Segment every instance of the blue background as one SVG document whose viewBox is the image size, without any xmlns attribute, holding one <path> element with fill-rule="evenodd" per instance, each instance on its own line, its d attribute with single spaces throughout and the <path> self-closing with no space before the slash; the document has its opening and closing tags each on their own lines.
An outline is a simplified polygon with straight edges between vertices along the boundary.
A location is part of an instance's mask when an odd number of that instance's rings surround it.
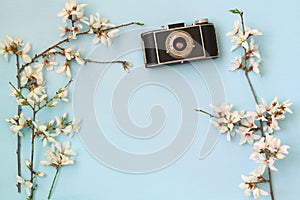
<svg viewBox="0 0 300 200">
<path fill-rule="evenodd" d="M 300 128 L 299 101 L 299 74 L 298 59 L 300 51 L 298 47 L 300 41 L 299 37 L 300 27 L 298 26 L 300 17 L 299 3 L 295 0 L 276 2 L 270 0 L 262 1 L 213 0 L 165 1 L 154 0 L 150 1 L 136 1 L 132 0 L 124 1 L 111 0 L 107 1 L 97 1 L 87 0 L 89 14 L 98 12 L 116 24 L 137 20 L 143 22 L 150 27 L 156 27 L 178 21 L 185 21 L 190 23 L 199 18 L 208 17 L 217 27 L 221 52 L 220 58 L 215 61 L 221 74 L 225 89 L 227 101 L 243 109 L 253 109 L 254 103 L 246 82 L 242 74 L 227 72 L 233 55 L 230 51 L 231 44 L 229 38 L 225 37 L 226 32 L 230 31 L 236 17 L 229 13 L 229 9 L 237 7 L 245 12 L 246 24 L 263 32 L 263 36 L 256 39 L 260 45 L 263 62 L 262 68 L 263 78 L 258 78 L 253 75 L 254 85 L 260 97 L 264 97 L 270 102 L 277 94 L 281 100 L 289 99 L 294 103 L 293 108 L 294 114 L 288 116 L 286 121 L 280 124 L 282 129 L 279 133 L 283 143 L 291 145 L 290 154 L 285 160 L 275 163 L 279 171 L 274 173 L 274 187 L 276 199 L 283 200 L 293 200 L 299 196 L 300 152 L 299 132 Z M 205 132 L 208 128 L 208 118 L 200 115 L 199 133 L 191 147 L 179 160 L 169 167 L 154 173 L 135 175 L 119 172 L 106 167 L 95 160 L 82 146 L 78 136 L 74 136 L 73 147 L 79 154 L 76 165 L 64 168 L 59 179 L 54 192 L 53 199 L 92 199 L 114 200 L 118 199 L 145 200 L 155 199 L 159 200 L 168 199 L 178 200 L 185 199 L 247 199 L 237 185 L 241 182 L 240 174 L 252 171 L 256 165 L 248 159 L 251 150 L 249 146 L 238 146 L 238 139 L 229 144 L 223 135 L 212 152 L 205 160 L 199 160 L 198 156 Z M 30 41 L 33 49 L 39 52 L 60 39 L 57 26 L 62 23 L 56 14 L 64 5 L 64 1 L 43 1 L 33 0 L 25 1 L 17 0 L 5 1 L 1 0 L 0 25 L 0 37 L 2 42 L 7 34 L 20 37 L 26 41 Z M 0 150 L 1 154 L 0 175 L 0 199 L 26 199 L 24 194 L 17 194 L 15 184 L 16 163 L 15 152 L 15 139 L 9 131 L 9 127 L 3 119 L 12 116 L 16 111 L 16 103 L 6 94 L 10 93 L 9 81 L 15 80 L 15 67 L 13 62 L 7 64 L 1 57 L 0 62 L 0 95 L 1 99 L 0 110 Z M 207 91 L 201 94 L 201 89 L 206 87 L 202 81 L 191 74 L 190 81 L 199 95 L 199 106 L 208 110 L 209 99 L 207 97 Z M 39 168 L 49 174 L 47 178 L 39 180 L 39 188 L 36 196 L 43 200 L 50 185 L 50 179 L 53 175 L 54 170 L 42 167 Z M 61 87 L 66 80 L 53 74 L 47 75 L 52 88 Z M 85 56 L 93 49 L 92 38 L 81 40 L 82 52 Z M 56 110 L 48 111 L 49 115 L 72 111 L 71 103 L 58 106 Z M 186 75 L 189 71 L 183 68 L 176 69 Z M 79 68 L 73 67 L 73 75 L 77 72 Z M 24 158 L 29 150 L 25 148 Z M 41 152 L 36 159 L 42 159 Z M 109 48 L 117 47 L 116 43 Z"/>
</svg>

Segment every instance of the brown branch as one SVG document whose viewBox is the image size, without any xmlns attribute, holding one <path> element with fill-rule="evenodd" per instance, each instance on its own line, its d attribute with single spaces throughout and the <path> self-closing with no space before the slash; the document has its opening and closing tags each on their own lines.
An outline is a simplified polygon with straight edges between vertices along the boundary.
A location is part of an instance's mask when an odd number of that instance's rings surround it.
<svg viewBox="0 0 300 200">
<path fill-rule="evenodd" d="M 18 133 L 17 138 L 17 152 L 16 150 L 17 158 L 17 173 L 21 178 L 21 137 Z M 17 76 L 17 87 L 20 91 L 21 89 L 21 83 L 20 74 L 18 73 Z M 20 72 L 19 71 L 20 65 L 19 61 L 19 57 L 16 53 L 16 62 L 17 72 Z M 22 110 L 21 105 L 18 105 L 18 116 L 20 117 Z M 17 183 L 18 193 L 21 193 L 21 184 L 19 182 Z"/>
<path fill-rule="evenodd" d="M 34 177 L 34 162 L 35 146 L 35 128 L 33 125 L 32 129 L 31 138 L 31 157 L 30 164 L 31 162 L 30 177 L 30 181 L 33 185 Z M 32 188 L 31 187 L 31 192 L 30 199 L 33 199 L 35 187 L 34 184 Z M 37 110 L 33 109 L 33 116 L 32 121 L 35 121 L 36 115 L 36 111 Z"/>
<path fill-rule="evenodd" d="M 132 25 L 137 25 L 142 26 L 145 24 L 138 22 L 131 22 L 129 23 L 123 24 L 116 26 L 108 28 L 101 30 L 102 31 L 107 31 L 120 28 Z"/>
<path fill-rule="evenodd" d="M 127 62 L 127 61 L 118 60 L 114 61 L 98 61 L 89 59 L 85 59 L 83 60 L 87 63 L 91 63 L 104 64 L 109 64 L 118 63 L 123 64 Z"/>
<path fill-rule="evenodd" d="M 269 180 L 261 180 L 263 181 L 253 182 L 245 182 L 245 184 L 260 184 L 270 182 Z"/>
<path fill-rule="evenodd" d="M 252 94 L 257 105 L 259 105 L 258 97 L 257 96 L 254 88 L 248 73 L 247 69 L 245 69 L 245 75 L 251 90 Z M 246 61 L 246 58 L 245 59 Z"/>
<path fill-rule="evenodd" d="M 40 53 L 35 55 L 32 59 L 32 61 L 26 64 L 22 65 L 22 66 L 18 71 L 18 73 L 21 73 L 24 69 L 24 68 L 28 66 L 34 62 L 39 58 L 51 50 L 55 48 L 59 45 L 69 41 L 69 40 L 70 39 L 66 38 L 51 46 L 47 49 Z"/>
</svg>

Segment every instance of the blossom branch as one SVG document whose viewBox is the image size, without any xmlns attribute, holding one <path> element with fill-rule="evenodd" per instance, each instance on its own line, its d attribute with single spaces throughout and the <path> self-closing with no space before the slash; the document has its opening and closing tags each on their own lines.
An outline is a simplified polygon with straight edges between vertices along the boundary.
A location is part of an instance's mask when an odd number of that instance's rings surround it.
<svg viewBox="0 0 300 200">
<path fill-rule="evenodd" d="M 232 51 L 240 47 L 243 49 L 243 55 L 238 55 L 232 62 L 235 64 L 229 69 L 232 71 L 239 70 L 243 70 L 251 91 L 253 97 L 255 101 L 256 112 L 248 111 L 242 111 L 232 110 L 233 105 L 224 103 L 220 105 L 211 105 L 212 108 L 217 115 L 215 115 L 203 110 L 195 110 L 207 115 L 211 118 L 210 122 L 218 129 L 220 133 L 227 133 L 227 139 L 228 141 L 237 134 L 239 135 L 241 139 L 239 143 L 241 145 L 247 143 L 253 146 L 253 151 L 249 158 L 260 164 L 255 170 L 248 174 L 251 176 L 242 175 L 243 182 L 238 186 L 242 189 L 245 189 L 245 195 L 248 196 L 253 192 L 254 200 L 262 196 L 268 195 L 268 193 L 259 187 L 257 184 L 268 183 L 270 190 L 270 195 L 272 200 L 275 200 L 273 188 L 272 175 L 271 170 L 278 171 L 274 165 L 275 160 L 284 159 L 288 153 L 289 145 L 281 145 L 280 139 L 270 135 L 281 128 L 278 125 L 278 120 L 284 120 L 286 112 L 292 113 L 291 109 L 288 107 L 292 105 L 288 100 L 280 104 L 277 97 L 269 104 L 262 98 L 262 104 L 259 104 L 258 97 L 248 73 L 253 72 L 260 76 L 260 72 L 259 68 L 260 62 L 260 55 L 258 50 L 258 46 L 254 42 L 253 36 L 263 34 L 256 29 L 247 28 L 244 23 L 243 12 L 237 9 L 229 11 L 240 16 L 241 20 L 235 20 L 233 30 L 227 33 L 226 35 L 231 37 L 233 44 Z M 268 180 L 262 177 L 268 171 L 267 175 Z M 260 136 L 254 133 L 260 131 Z"/>
<path fill-rule="evenodd" d="M 17 153 L 16 151 L 17 157 L 17 172 L 18 176 L 21 176 L 21 137 L 18 133 L 17 138 Z M 21 82 L 19 74 L 17 74 L 17 84 L 18 90 L 16 91 L 21 91 Z M 17 72 L 19 71 L 20 65 L 19 61 L 19 57 L 16 53 L 16 62 Z M 22 110 L 21 105 L 18 105 L 18 111 L 17 115 L 20 117 Z M 17 183 L 18 193 L 21 193 L 21 184 L 19 182 Z"/>
<path fill-rule="evenodd" d="M 109 61 L 98 61 L 89 59 L 85 59 L 83 60 L 87 63 L 91 63 L 104 64 L 109 64 L 118 63 L 122 64 L 124 70 L 128 73 L 130 72 L 129 68 L 127 68 L 133 65 L 130 62 L 121 60 Z"/>
<path fill-rule="evenodd" d="M 59 89 L 51 99 L 47 100 L 46 101 L 42 106 L 38 106 L 38 110 L 37 108 L 36 113 L 37 113 L 44 108 L 51 105 L 52 102 L 56 99 L 57 99 L 60 92 L 59 93 L 60 89 Z M 66 85 L 63 87 L 66 88 L 70 85 L 73 80 L 71 78 Z"/>
<path fill-rule="evenodd" d="M 248 126 L 244 124 L 240 121 L 237 122 L 232 124 L 235 126 L 237 126 L 247 128 L 251 128 L 252 131 L 256 131 L 261 129 L 259 128 L 255 128 Z M 219 119 L 221 118 L 208 112 L 201 109 L 195 109 L 196 112 L 200 112 L 207 115 L 211 118 Z"/>
<path fill-rule="evenodd" d="M 23 95 L 10 81 L 9 83 L 11 86 L 19 96 L 23 99 L 27 106 L 28 105 L 31 109 L 35 109 L 34 108 Z"/>
<path fill-rule="evenodd" d="M 32 59 L 32 61 L 23 65 L 19 68 L 18 73 L 22 72 L 25 68 L 26 67 L 33 63 L 39 58 L 43 56 L 51 50 L 56 48 L 60 46 L 60 45 L 70 41 L 70 37 L 69 39 L 68 37 L 64 39 L 51 46 L 42 52 L 38 54 L 35 55 Z M 129 22 L 131 23 L 122 24 L 117 26 L 111 27 L 101 30 L 103 32 L 115 29 L 121 28 L 132 25 L 137 25 L 142 26 L 145 24 L 138 22 Z M 85 32 L 78 33 L 77 36 L 80 36 L 89 34 L 89 31 L 83 31 Z"/>
<path fill-rule="evenodd" d="M 243 45 L 244 53 L 244 67 L 241 69 L 244 69 L 246 78 L 250 87 L 252 94 L 257 105 L 259 105 L 258 98 L 248 73 L 249 73 L 248 69 L 247 68 L 247 50 Z M 274 200 L 275 200 L 273 189 L 272 177 L 272 173 L 270 167 L 268 166 L 267 168 L 268 172 L 268 176 L 269 182 L 268 180 L 270 191 L 271 199 Z M 244 35 L 246 34 L 245 31 L 245 27 L 243 13 L 242 11 L 239 13 L 240 15 L 242 26 L 242 30 Z M 265 135 L 263 127 L 263 122 L 261 118 L 259 121 L 260 122 L 260 126 L 261 136 L 264 137 L 265 137 Z M 269 159 L 269 155 L 267 154 L 265 154 L 267 159 Z"/>
<path fill-rule="evenodd" d="M 17 87 L 9 81 L 13 91 L 9 96 L 14 96 L 18 106 L 18 113 L 14 117 L 6 119 L 10 126 L 10 130 L 17 135 L 17 159 L 18 165 L 17 182 L 18 192 L 21 192 L 21 186 L 25 190 L 28 200 L 33 200 L 35 197 L 35 192 L 37 185 L 36 176 L 43 177 L 45 173 L 34 170 L 36 164 L 35 162 L 36 150 L 35 146 L 37 136 L 41 138 L 43 147 L 51 144 L 51 150 L 45 155 L 46 159 L 40 163 L 57 169 L 48 194 L 48 199 L 50 199 L 59 173 L 60 167 L 74 164 L 76 153 L 70 149 L 70 142 L 66 142 L 62 145 L 57 139 L 61 133 L 65 136 L 68 136 L 78 132 L 80 128 L 78 125 L 79 121 L 75 118 L 71 121 L 66 119 L 68 114 L 64 113 L 61 118 L 57 116 L 47 123 L 40 122 L 37 118 L 38 113 L 48 107 L 53 107 L 58 103 L 58 99 L 65 102 L 69 102 L 68 95 L 69 91 L 66 88 L 72 83 L 71 61 L 75 61 L 79 64 L 92 63 L 104 64 L 117 63 L 122 64 L 125 71 L 129 72 L 128 67 L 132 65 L 130 62 L 121 60 L 111 61 L 97 61 L 83 58 L 80 53 L 80 49 L 75 50 L 75 46 L 65 47 L 63 45 L 77 39 L 77 37 L 88 35 L 94 35 L 93 43 L 96 44 L 100 42 L 104 45 L 111 45 L 111 39 L 116 36 L 120 28 L 132 25 L 143 25 L 142 23 L 136 22 L 127 23 L 116 26 L 110 23 L 104 18 L 100 18 L 100 14 L 90 15 L 90 18 L 84 15 L 84 8 L 87 4 L 77 4 L 76 1 L 71 0 L 65 3 L 65 7 L 58 14 L 64 23 L 69 19 L 71 26 L 59 27 L 63 32 L 60 37 L 65 37 L 41 52 L 35 54 L 31 57 L 29 54 L 31 48 L 29 43 L 25 43 L 17 37 L 13 38 L 8 35 L 3 43 L 0 41 L 0 54 L 7 62 L 10 55 L 16 56 L 17 78 Z M 65 75 L 70 78 L 68 82 L 64 87 L 59 89 L 52 98 L 48 98 L 43 73 L 44 69 L 51 72 L 59 63 L 56 59 L 56 55 L 60 56 L 65 60 L 64 64 L 57 69 L 55 73 Z M 31 142 L 27 145 L 31 145 L 31 150 L 30 159 L 25 161 L 25 163 L 30 172 L 29 178 L 25 178 L 21 176 L 21 143 L 22 129 L 31 129 Z M 22 106 L 29 106 L 32 113 L 31 117 L 26 118 L 22 112 Z M 23 64 L 18 61 L 22 58 Z M 89 30 L 84 30 L 84 25 Z"/>
</svg>

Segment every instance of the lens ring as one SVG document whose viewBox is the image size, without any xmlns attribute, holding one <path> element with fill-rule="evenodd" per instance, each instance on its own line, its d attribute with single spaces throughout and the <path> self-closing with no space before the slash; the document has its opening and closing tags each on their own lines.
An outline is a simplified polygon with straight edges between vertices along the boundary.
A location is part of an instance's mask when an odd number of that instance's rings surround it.
<svg viewBox="0 0 300 200">
<path fill-rule="evenodd" d="M 177 30 L 170 33 L 166 39 L 165 45 L 166 47 L 167 53 L 171 56 L 175 58 L 185 58 L 191 54 L 194 46 L 194 41 L 192 37 L 189 33 L 186 32 L 181 30 Z M 186 47 L 184 48 L 178 48 L 182 45 L 176 42 L 176 40 L 180 41 L 179 38 L 182 39 L 183 39 L 185 44 L 181 44 Z"/>
</svg>

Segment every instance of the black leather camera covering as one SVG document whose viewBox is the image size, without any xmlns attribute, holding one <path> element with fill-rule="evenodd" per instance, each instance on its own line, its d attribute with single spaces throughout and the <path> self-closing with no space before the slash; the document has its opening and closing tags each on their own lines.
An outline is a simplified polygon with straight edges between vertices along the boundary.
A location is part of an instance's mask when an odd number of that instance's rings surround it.
<svg viewBox="0 0 300 200">
<path fill-rule="evenodd" d="M 171 32 L 176 31 L 174 30 L 166 30 L 168 31 L 164 31 L 155 33 L 156 40 L 157 42 L 157 47 L 158 49 L 159 61 L 162 63 L 177 60 L 182 60 L 182 58 L 175 58 L 169 55 L 166 50 L 166 46 L 165 43 L 166 39 Z M 200 33 L 199 28 L 198 26 L 194 27 L 185 27 L 178 29 L 176 29 L 177 31 L 180 30 L 184 31 L 190 34 L 194 41 L 195 48 L 194 46 L 193 50 L 190 55 L 188 55 L 185 59 L 189 58 L 202 57 L 204 56 L 204 52 L 202 46 L 202 42 Z"/>
</svg>

